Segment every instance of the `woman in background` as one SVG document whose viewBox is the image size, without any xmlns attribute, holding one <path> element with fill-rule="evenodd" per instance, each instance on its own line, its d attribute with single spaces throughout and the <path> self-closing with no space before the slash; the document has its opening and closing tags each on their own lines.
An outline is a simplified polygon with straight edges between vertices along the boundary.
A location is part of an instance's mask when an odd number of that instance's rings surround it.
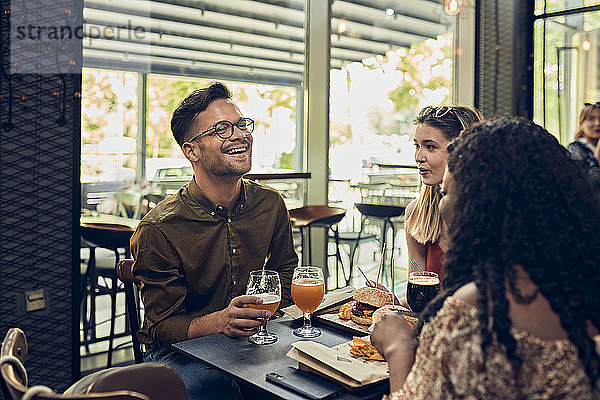
<svg viewBox="0 0 600 400">
<path fill-rule="evenodd" d="M 585 103 L 584 107 L 579 116 L 579 125 L 573 142 L 569 144 L 568 149 L 574 159 L 579 161 L 587 176 L 590 183 L 596 190 L 596 196 L 600 196 L 600 146 L 597 144 L 600 137 L 600 101 L 593 104 L 589 103 Z"/>
<path fill-rule="evenodd" d="M 461 131 L 483 120 L 481 113 L 476 109 L 465 106 L 428 106 L 421 110 L 416 120 L 417 127 L 414 135 L 415 153 L 415 158 L 423 184 L 419 197 L 409 203 L 406 209 L 406 237 L 408 249 L 410 271 L 419 268 L 435 272 L 441 276 L 443 265 L 443 258 L 448 246 L 448 234 L 440 215 L 438 206 L 440 198 L 437 190 L 442 180 L 448 156 L 447 147 L 448 143 L 459 135 Z"/>
<path fill-rule="evenodd" d="M 600 320 L 600 241 L 600 208 L 583 176 L 581 169 L 552 135 L 531 121 L 503 119 L 475 126 L 449 145 L 448 171 L 442 184 L 445 194 L 440 204 L 441 213 L 449 228 L 450 245 L 445 262 L 445 286 L 443 292 L 427 306 L 423 314 L 425 322 L 417 342 L 407 323 L 395 313 L 386 315 L 375 326 L 371 336 L 372 343 L 389 363 L 391 399 L 563 399 L 584 400 L 600 398 L 600 358 L 598 353 Z"/>
</svg>

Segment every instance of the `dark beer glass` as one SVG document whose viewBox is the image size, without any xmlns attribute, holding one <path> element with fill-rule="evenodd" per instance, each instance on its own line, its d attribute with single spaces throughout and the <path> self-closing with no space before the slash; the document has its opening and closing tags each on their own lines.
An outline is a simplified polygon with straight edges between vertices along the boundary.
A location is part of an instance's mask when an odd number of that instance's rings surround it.
<svg viewBox="0 0 600 400">
<path fill-rule="evenodd" d="M 434 272 L 424 271 L 409 272 L 407 288 L 407 301 L 413 312 L 421 313 L 430 301 L 440 293 L 440 282 L 438 274 Z"/>
</svg>

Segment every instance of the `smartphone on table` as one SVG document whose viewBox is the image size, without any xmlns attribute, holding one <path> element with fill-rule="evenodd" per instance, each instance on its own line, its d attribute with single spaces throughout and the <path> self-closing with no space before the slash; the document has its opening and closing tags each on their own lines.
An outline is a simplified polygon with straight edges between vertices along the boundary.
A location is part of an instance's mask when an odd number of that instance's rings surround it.
<svg viewBox="0 0 600 400">
<path fill-rule="evenodd" d="M 266 374 L 266 380 L 296 392 L 310 399 L 317 400 L 321 400 L 330 399 L 338 396 L 342 394 L 344 389 L 339 385 L 324 378 L 298 369 L 294 367 L 286 367 L 286 368 L 271 372 Z"/>
</svg>

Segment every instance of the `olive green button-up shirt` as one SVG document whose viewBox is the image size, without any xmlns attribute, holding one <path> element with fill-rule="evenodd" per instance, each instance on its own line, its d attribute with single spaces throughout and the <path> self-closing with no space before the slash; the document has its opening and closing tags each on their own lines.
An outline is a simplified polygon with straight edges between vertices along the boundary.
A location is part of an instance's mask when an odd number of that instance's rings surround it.
<svg viewBox="0 0 600 400">
<path fill-rule="evenodd" d="M 189 324 L 194 318 L 226 308 L 234 297 L 245 294 L 249 272 L 263 268 L 279 271 L 282 289 L 281 307 L 291 303 L 291 282 L 293 270 L 299 261 L 294 249 L 289 215 L 281 196 L 275 189 L 242 179 L 242 189 L 239 200 L 233 210 L 214 204 L 203 195 L 200 189 L 193 180 L 152 209 L 139 224 L 131 239 L 131 251 L 135 259 L 134 274 L 142 283 L 141 294 L 145 309 L 144 324 L 138 335 L 142 343 L 158 345 L 186 340 Z"/>
</svg>

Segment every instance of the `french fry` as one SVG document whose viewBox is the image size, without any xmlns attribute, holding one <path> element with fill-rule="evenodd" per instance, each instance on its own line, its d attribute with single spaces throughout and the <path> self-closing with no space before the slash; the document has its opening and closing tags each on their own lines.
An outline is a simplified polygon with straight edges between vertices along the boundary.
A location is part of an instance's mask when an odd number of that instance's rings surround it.
<svg viewBox="0 0 600 400">
<path fill-rule="evenodd" d="M 353 337 L 353 341 L 348 343 L 350 347 L 350 354 L 359 357 L 369 359 L 369 360 L 384 361 L 384 359 L 371 344 L 370 341 L 357 337 Z"/>
</svg>

